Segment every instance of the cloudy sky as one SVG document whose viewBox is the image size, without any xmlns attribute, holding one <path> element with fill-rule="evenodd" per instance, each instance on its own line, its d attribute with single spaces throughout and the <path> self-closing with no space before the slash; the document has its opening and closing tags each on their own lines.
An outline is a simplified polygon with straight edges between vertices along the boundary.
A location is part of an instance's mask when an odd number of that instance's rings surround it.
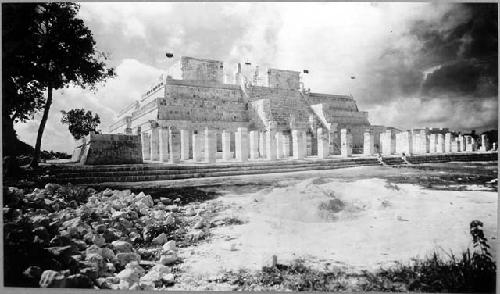
<svg viewBox="0 0 500 294">
<path fill-rule="evenodd" d="M 447 127 L 458 130 L 482 130 L 497 128 L 498 120 L 498 46 L 497 4 L 365 3 L 116 3 L 81 3 L 80 16 L 92 31 L 97 44 L 97 49 L 110 55 L 109 63 L 116 68 L 118 76 L 94 93 L 77 88 L 62 89 L 56 93 L 42 143 L 42 149 L 71 152 L 73 141 L 67 127 L 60 123 L 60 111 L 83 107 L 99 114 L 102 119 L 101 129 L 105 132 L 119 110 L 140 97 L 150 84 L 170 65 L 165 53 L 223 60 L 230 69 L 237 62 L 248 62 L 276 68 L 296 70 L 308 69 L 310 73 L 305 80 L 306 86 L 315 92 L 338 94 L 353 94 L 361 111 L 368 111 L 371 124 L 391 126 L 403 129 L 415 127 Z M 34 146 L 40 115 L 35 120 L 16 126 L 19 138 Z"/>
</svg>

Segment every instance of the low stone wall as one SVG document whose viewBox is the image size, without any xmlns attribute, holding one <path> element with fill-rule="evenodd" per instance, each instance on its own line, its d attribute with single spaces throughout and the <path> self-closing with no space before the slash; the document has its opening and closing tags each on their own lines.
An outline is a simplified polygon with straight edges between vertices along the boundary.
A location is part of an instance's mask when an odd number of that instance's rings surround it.
<svg viewBox="0 0 500 294">
<path fill-rule="evenodd" d="M 140 136 L 138 135 L 112 134 L 89 134 L 86 139 L 86 144 L 82 146 L 84 147 L 79 163 L 85 165 L 98 165 L 121 164 L 130 164 L 143 163 Z"/>
</svg>

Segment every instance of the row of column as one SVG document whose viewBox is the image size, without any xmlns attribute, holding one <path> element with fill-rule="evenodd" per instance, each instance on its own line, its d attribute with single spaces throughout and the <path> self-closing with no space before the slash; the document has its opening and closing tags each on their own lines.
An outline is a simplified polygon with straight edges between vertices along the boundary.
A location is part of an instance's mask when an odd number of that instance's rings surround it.
<svg viewBox="0 0 500 294">
<path fill-rule="evenodd" d="M 145 160 L 176 163 L 192 159 L 196 162 L 216 163 L 217 147 L 217 134 L 216 130 L 206 128 L 203 132 L 198 133 L 183 129 L 155 127 L 141 133 L 142 153 Z M 240 127 L 234 134 L 234 154 L 231 150 L 231 131 L 222 130 L 222 159 L 226 161 L 234 159 L 241 162 L 262 158 L 269 160 L 288 158 L 291 152 L 293 159 L 303 159 L 306 155 L 306 133 L 302 130 L 292 130 L 291 135 L 273 130 L 248 132 L 247 128 Z M 329 139 L 328 132 L 318 128 L 317 133 L 317 152 L 319 158 L 326 158 L 329 153 Z"/>
<path fill-rule="evenodd" d="M 437 153 L 462 152 L 472 152 L 477 150 L 478 143 L 472 136 L 466 135 L 460 135 L 456 136 L 452 133 L 440 134 L 430 134 L 425 130 L 421 130 L 417 132 L 405 131 L 396 133 L 394 130 L 388 130 L 380 134 L 380 142 L 378 152 L 385 155 L 398 154 L 414 154 Z M 363 151 L 364 155 L 372 155 L 376 152 L 374 144 L 374 134 L 368 131 L 364 133 L 364 146 Z M 486 135 L 481 135 L 481 150 L 485 151 L 490 150 Z"/>
<path fill-rule="evenodd" d="M 217 153 L 217 134 L 216 130 L 206 128 L 203 132 L 194 133 L 190 130 L 180 130 L 173 128 L 165 128 L 157 127 L 142 133 L 142 153 L 145 160 L 176 163 L 192 159 L 196 162 L 216 163 Z M 291 135 L 273 130 L 268 130 L 263 132 L 255 131 L 248 132 L 247 128 L 241 127 L 234 134 L 234 154 L 231 150 L 231 132 L 226 130 L 222 131 L 222 157 L 223 161 L 235 160 L 240 162 L 262 158 L 273 160 L 287 158 L 291 152 L 293 159 L 303 159 L 306 155 L 306 133 L 302 130 L 292 130 Z M 473 137 L 466 135 L 455 136 L 451 133 L 441 134 L 429 134 L 425 129 L 418 132 L 406 131 L 398 133 L 394 130 L 388 130 L 380 134 L 379 150 L 375 150 L 374 134 L 370 131 L 364 132 L 364 142 L 363 151 L 364 155 L 374 155 L 377 151 L 384 155 L 397 154 L 413 154 L 463 152 L 469 152 L 476 151 L 478 145 Z M 317 132 L 317 156 L 321 159 L 327 158 L 330 154 L 331 136 L 327 129 L 319 128 Z M 340 153 L 342 157 L 348 157 L 352 155 L 353 136 L 348 129 L 340 129 Z M 483 134 L 482 139 L 481 150 L 489 150 L 487 139 Z"/>
</svg>

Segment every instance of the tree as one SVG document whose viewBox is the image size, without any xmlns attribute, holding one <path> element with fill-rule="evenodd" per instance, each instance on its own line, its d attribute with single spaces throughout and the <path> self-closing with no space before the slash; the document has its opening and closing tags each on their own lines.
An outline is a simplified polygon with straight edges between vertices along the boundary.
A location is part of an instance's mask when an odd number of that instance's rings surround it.
<svg viewBox="0 0 500 294">
<path fill-rule="evenodd" d="M 97 84 L 109 78 L 114 76 L 114 70 L 106 66 L 107 55 L 96 50 L 95 41 L 90 30 L 81 19 L 77 18 L 77 14 L 80 8 L 78 4 L 69 2 L 53 2 L 49 3 L 38 3 L 31 5 L 27 8 L 13 8 L 11 12 L 22 11 L 19 15 L 12 16 L 31 23 L 27 27 L 25 35 L 11 35 L 9 42 L 27 43 L 21 47 L 27 47 L 26 52 L 20 52 L 24 61 L 30 65 L 29 72 L 23 74 L 23 86 L 27 80 L 33 80 L 32 85 L 38 90 L 48 92 L 45 101 L 39 101 L 43 110 L 43 114 L 38 131 L 33 157 L 30 166 L 34 168 L 38 166 L 40 155 L 41 141 L 52 103 L 53 91 L 59 89 L 73 85 L 85 87 L 95 90 Z M 23 96 L 23 100 L 31 101 L 28 96 Z M 32 18 L 24 18 L 28 13 Z M 24 4 L 8 4 L 12 5 L 26 5 Z"/>
<path fill-rule="evenodd" d="M 14 122 L 23 122 L 28 119 L 32 118 L 33 114 L 42 108 L 45 101 L 43 93 L 43 88 L 35 77 L 37 66 L 32 55 L 36 50 L 36 44 L 33 37 L 37 29 L 35 22 L 30 20 L 35 19 L 37 3 L 28 3 L 20 5 L 13 3 L 3 3 L 2 8 L 2 74 L 3 78 L 2 83 L 2 142 L 4 155 L 16 155 L 19 151 L 19 144 L 14 129 Z"/>
<path fill-rule="evenodd" d="M 77 140 L 87 135 L 92 131 L 95 131 L 100 122 L 101 121 L 97 113 L 94 117 L 91 111 L 86 112 L 83 108 L 81 109 L 71 109 L 69 112 L 61 111 L 63 115 L 61 122 L 68 125 L 69 130 L 73 137 Z"/>
</svg>

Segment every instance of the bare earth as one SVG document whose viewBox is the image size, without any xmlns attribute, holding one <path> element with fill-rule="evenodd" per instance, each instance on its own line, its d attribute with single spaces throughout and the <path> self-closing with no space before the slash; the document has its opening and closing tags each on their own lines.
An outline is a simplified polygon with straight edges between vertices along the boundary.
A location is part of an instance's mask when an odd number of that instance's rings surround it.
<svg viewBox="0 0 500 294">
<path fill-rule="evenodd" d="M 286 264 L 297 258 L 303 258 L 312 266 L 325 269 L 339 268 L 356 271 L 362 269 L 374 270 L 383 267 L 391 266 L 394 262 L 411 263 L 412 258 L 424 257 L 434 252 L 457 255 L 471 245 L 469 230 L 469 222 L 477 218 L 484 223 L 484 230 L 495 256 L 497 228 L 497 191 L 480 184 L 459 185 L 462 191 L 456 191 L 456 185 L 448 184 L 449 189 L 427 189 L 420 185 L 389 182 L 385 179 L 395 175 L 417 176 L 428 172 L 412 169 L 398 169 L 371 167 L 357 167 L 331 171 L 265 175 L 226 179 L 226 183 L 215 188 L 223 195 L 210 201 L 224 208 L 216 218 L 232 217 L 242 220 L 243 224 L 216 227 L 211 229 L 211 238 L 194 246 L 180 249 L 180 255 L 184 260 L 180 269 L 183 273 L 180 283 L 175 285 L 173 289 L 193 289 L 195 281 L 214 279 L 225 271 L 243 269 L 254 271 L 271 264 L 273 254 L 278 256 L 278 262 Z M 338 207 L 325 208 L 323 204 L 333 199 L 342 204 Z M 456 178 L 472 173 L 457 171 Z M 496 178 L 496 171 L 490 169 L 490 179 Z M 207 289 L 226 289 L 210 285 Z M 436 174 L 443 173 L 437 169 Z"/>
</svg>

